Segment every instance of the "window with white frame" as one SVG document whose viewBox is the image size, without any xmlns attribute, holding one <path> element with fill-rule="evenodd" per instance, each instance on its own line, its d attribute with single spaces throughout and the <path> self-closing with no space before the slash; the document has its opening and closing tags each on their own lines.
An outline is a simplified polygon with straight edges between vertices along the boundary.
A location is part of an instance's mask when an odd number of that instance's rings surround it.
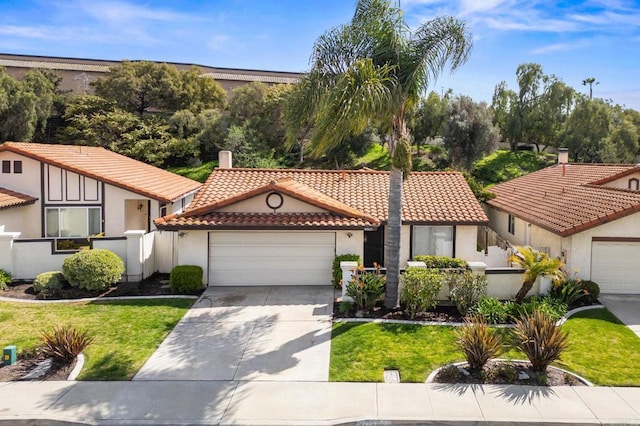
<svg viewBox="0 0 640 426">
<path fill-rule="evenodd" d="M 85 237 L 98 234 L 102 232 L 101 225 L 101 209 L 97 207 L 57 207 L 55 208 L 46 208 L 46 236 L 55 238 L 76 237 Z"/>
<path fill-rule="evenodd" d="M 454 253 L 454 226 L 413 226 L 412 245 L 412 256 L 421 255 L 431 255 L 448 256 L 452 257 Z"/>
<path fill-rule="evenodd" d="M 508 215 L 508 230 L 509 234 L 514 235 L 515 235 L 515 217 L 511 215 Z"/>
</svg>

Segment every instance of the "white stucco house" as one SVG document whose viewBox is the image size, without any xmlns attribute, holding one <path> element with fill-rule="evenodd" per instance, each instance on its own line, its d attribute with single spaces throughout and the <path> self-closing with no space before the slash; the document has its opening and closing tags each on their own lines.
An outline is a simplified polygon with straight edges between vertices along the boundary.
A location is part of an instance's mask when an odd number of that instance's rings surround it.
<svg viewBox="0 0 640 426">
<path fill-rule="evenodd" d="M 139 230 L 147 232 L 154 230 L 153 218 L 161 216 L 180 213 L 190 204 L 201 184 L 197 182 L 160 169 L 99 147 L 43 144 L 18 142 L 6 142 L 0 145 L 0 233 L 20 233 L 19 239 L 48 239 L 52 241 L 52 252 L 68 251 L 73 245 L 87 245 L 87 237 L 99 235 L 105 238 L 122 237 L 127 230 Z"/>
<path fill-rule="evenodd" d="M 229 153 L 220 160 L 220 167 L 214 170 L 192 203 L 184 212 L 164 216 L 154 221 L 158 229 L 177 232 L 176 264 L 195 264 L 203 268 L 208 285 L 325 285 L 331 282 L 331 265 L 335 255 L 353 253 L 361 256 L 366 267 L 376 263 L 384 265 L 384 243 L 389 183 L 389 172 L 364 169 L 358 171 L 233 169 Z M 434 172 L 430 173 L 412 173 L 404 183 L 402 221 L 401 261 L 403 265 L 416 254 L 432 254 L 454 256 L 472 261 L 476 260 L 477 227 L 488 224 L 487 217 L 461 174 L 454 172 Z"/>
<path fill-rule="evenodd" d="M 495 186 L 491 190 L 497 197 L 486 202 L 486 211 L 490 221 L 490 227 L 506 240 L 517 245 L 528 245 L 546 251 L 552 256 L 561 258 L 566 265 L 566 270 L 584 279 L 591 279 L 599 284 L 602 292 L 640 294 L 640 165 L 582 164 L 563 162 Z"/>
</svg>

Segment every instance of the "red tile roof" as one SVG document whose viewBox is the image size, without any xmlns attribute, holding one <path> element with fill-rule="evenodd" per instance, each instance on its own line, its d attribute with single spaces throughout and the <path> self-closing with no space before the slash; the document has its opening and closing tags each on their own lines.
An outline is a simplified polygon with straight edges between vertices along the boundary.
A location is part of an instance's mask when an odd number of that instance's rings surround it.
<svg viewBox="0 0 640 426">
<path fill-rule="evenodd" d="M 178 227 L 186 225 L 206 227 L 223 226 L 224 222 L 217 222 L 221 217 L 236 223 L 236 218 L 223 217 L 218 214 L 213 218 L 209 215 L 221 207 L 269 191 L 275 190 L 328 210 L 329 214 L 347 219 L 355 226 L 354 219 L 377 226 L 378 222 L 387 220 L 388 214 L 389 172 L 367 170 L 347 171 L 272 169 L 215 169 L 186 212 L 177 217 L 169 217 L 155 221 L 158 227 Z M 403 222 L 417 224 L 486 224 L 488 220 L 481 207 L 468 186 L 462 174 L 455 172 L 412 173 L 403 184 Z M 260 218 L 261 222 L 248 222 L 255 226 L 266 226 L 268 218 L 295 226 L 289 217 L 274 218 L 281 213 L 259 215 L 251 214 L 252 220 Z M 304 221 L 306 226 L 310 226 L 308 219 L 314 215 L 307 214 Z M 327 226 L 318 222 L 313 222 L 318 226 Z M 335 224 L 331 226 L 339 227 L 345 225 Z"/>
<path fill-rule="evenodd" d="M 188 229 L 192 228 L 201 229 L 232 229 L 236 228 L 271 229 L 283 228 L 290 229 L 316 229 L 320 228 L 335 229 L 361 229 L 365 227 L 378 227 L 379 221 L 371 222 L 361 218 L 351 217 L 345 217 L 337 214 L 321 212 L 301 213 L 248 213 L 226 212 L 213 212 L 195 216 L 181 216 L 173 215 L 154 220 L 157 227 L 161 229 Z"/>
<path fill-rule="evenodd" d="M 32 204 L 38 199 L 28 195 L 23 194 L 4 188 L 0 187 L 0 210 Z"/>
<path fill-rule="evenodd" d="M 6 142 L 0 145 L 0 151 L 10 151 L 49 164 L 87 176 L 162 202 L 171 202 L 179 199 L 183 196 L 196 190 L 200 187 L 200 183 L 99 147 L 70 145 L 43 144 L 19 142 Z"/>
<path fill-rule="evenodd" d="M 555 165 L 495 186 L 490 190 L 496 194 L 495 198 L 486 203 L 492 206 L 561 236 L 568 236 L 636 212 L 640 211 L 640 192 L 603 186 L 599 184 L 611 181 L 613 177 L 623 176 L 640 169 L 632 165 L 581 164 L 570 163 L 564 166 Z"/>
</svg>

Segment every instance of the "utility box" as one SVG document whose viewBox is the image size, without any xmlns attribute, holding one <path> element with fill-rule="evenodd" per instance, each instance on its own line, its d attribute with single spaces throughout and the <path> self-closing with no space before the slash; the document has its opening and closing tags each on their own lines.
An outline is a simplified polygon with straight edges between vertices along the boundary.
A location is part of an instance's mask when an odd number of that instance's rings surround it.
<svg viewBox="0 0 640 426">
<path fill-rule="evenodd" d="M 16 354 L 17 350 L 15 345 L 10 345 L 12 346 L 7 346 L 3 348 L 3 364 L 6 365 L 12 365 L 16 363 Z"/>
</svg>

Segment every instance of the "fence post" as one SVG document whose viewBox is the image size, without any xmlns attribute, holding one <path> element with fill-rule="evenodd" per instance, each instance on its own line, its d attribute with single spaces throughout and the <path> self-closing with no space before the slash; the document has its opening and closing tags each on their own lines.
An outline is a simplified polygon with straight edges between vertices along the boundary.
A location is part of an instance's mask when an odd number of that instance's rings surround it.
<svg viewBox="0 0 640 426">
<path fill-rule="evenodd" d="M 143 237 L 146 232 L 143 230 L 131 230 L 125 232 L 126 242 L 126 281 L 129 282 L 141 281 L 143 278 L 143 261 L 144 263 L 143 254 Z"/>
<path fill-rule="evenodd" d="M 484 275 L 486 274 L 486 270 L 488 266 L 486 263 L 482 262 L 467 262 L 469 268 L 474 275 Z"/>
<path fill-rule="evenodd" d="M 351 280 L 355 270 L 358 268 L 358 262 L 354 261 L 340 261 L 340 267 L 342 271 L 342 279 L 341 283 L 342 289 L 342 300 L 346 302 L 353 302 L 352 298 L 346 295 L 346 286 Z"/>
</svg>

